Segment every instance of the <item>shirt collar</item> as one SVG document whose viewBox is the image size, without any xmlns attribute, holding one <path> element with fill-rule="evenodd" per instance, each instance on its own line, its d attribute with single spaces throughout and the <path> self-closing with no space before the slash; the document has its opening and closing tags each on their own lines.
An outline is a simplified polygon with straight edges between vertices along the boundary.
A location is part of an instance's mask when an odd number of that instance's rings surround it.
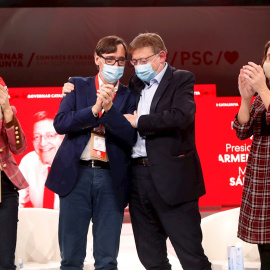
<svg viewBox="0 0 270 270">
<path fill-rule="evenodd" d="M 98 72 L 98 77 L 99 85 L 100 87 L 105 85 L 103 81 L 101 80 L 100 75 Z M 114 88 L 114 89 L 116 93 L 119 87 L 119 82 L 120 84 L 119 79 Z"/>
</svg>

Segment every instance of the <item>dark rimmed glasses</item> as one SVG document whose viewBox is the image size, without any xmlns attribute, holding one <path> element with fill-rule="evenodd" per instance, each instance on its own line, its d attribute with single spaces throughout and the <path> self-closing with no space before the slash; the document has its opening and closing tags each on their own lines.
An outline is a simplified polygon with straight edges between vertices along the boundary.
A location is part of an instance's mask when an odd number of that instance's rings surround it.
<svg viewBox="0 0 270 270">
<path fill-rule="evenodd" d="M 115 65 L 115 63 L 118 63 L 119 66 L 125 66 L 127 60 L 125 58 L 121 58 L 117 59 L 110 57 L 105 57 L 101 55 L 99 57 L 103 58 L 105 60 L 105 64 L 110 65 Z"/>
</svg>

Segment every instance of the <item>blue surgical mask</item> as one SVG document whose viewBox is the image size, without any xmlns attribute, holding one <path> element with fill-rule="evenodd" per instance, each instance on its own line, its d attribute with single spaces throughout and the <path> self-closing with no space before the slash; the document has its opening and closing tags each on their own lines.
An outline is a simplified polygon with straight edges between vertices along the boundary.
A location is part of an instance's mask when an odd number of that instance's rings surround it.
<svg viewBox="0 0 270 270">
<path fill-rule="evenodd" d="M 104 79 L 109 83 L 114 83 L 118 81 L 123 75 L 124 71 L 124 66 L 113 66 L 105 64 L 103 64 L 103 71 L 101 73 Z"/>
<path fill-rule="evenodd" d="M 139 79 L 145 82 L 148 82 L 156 76 L 157 72 L 158 71 L 153 70 L 151 63 L 153 62 L 158 55 L 156 55 L 156 57 L 150 62 L 146 64 L 142 65 L 136 65 L 135 68 L 136 75 L 137 75 Z"/>
</svg>

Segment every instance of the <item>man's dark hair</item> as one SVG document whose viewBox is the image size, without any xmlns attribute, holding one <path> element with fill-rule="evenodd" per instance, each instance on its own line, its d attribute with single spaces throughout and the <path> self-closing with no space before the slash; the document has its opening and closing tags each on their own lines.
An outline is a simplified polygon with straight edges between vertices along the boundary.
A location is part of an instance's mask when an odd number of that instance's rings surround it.
<svg viewBox="0 0 270 270">
<path fill-rule="evenodd" d="M 117 47 L 119 44 L 123 45 L 123 46 L 125 50 L 125 56 L 127 59 L 127 46 L 123 39 L 119 38 L 121 37 L 113 36 L 108 36 L 101 38 L 98 42 L 95 51 L 95 53 L 99 56 L 103 55 L 101 54 L 106 54 L 113 53 L 117 51 Z"/>
</svg>

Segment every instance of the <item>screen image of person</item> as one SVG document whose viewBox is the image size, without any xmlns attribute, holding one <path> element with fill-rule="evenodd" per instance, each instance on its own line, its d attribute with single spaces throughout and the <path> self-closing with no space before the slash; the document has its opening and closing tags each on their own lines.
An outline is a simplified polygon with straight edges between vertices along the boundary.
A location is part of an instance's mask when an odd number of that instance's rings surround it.
<svg viewBox="0 0 270 270">
<path fill-rule="evenodd" d="M 261 262 L 261 270 L 270 270 L 270 171 L 269 167 L 270 159 L 270 93 L 269 89 L 270 69 L 270 40 L 265 45 L 262 65 L 258 65 L 252 62 L 250 62 L 241 69 L 238 79 L 238 85 L 241 98 L 241 103 L 239 111 L 234 120 L 233 127 L 236 131 L 237 137 L 242 140 L 248 139 L 253 135 L 253 139 L 247 163 L 241 203 L 238 231 L 238 237 L 246 242 L 258 245 Z M 256 95 L 255 99 L 251 102 L 255 93 Z"/>
<path fill-rule="evenodd" d="M 34 114 L 33 129 L 33 143 L 34 151 L 30 152 L 23 157 L 20 163 L 19 167 L 24 176 L 27 180 L 30 186 L 20 192 L 20 207 L 33 207 L 42 208 L 59 209 L 59 200 L 58 195 L 45 188 L 45 183 L 52 163 L 56 153 L 63 139 L 63 135 L 59 135 L 55 130 L 53 124 L 54 116 L 45 111 L 41 111 Z"/>
<path fill-rule="evenodd" d="M 20 171 L 12 154 L 20 155 L 25 151 L 27 145 L 25 136 L 20 124 L 16 116 L 16 108 L 10 106 L 7 89 L 0 77 L 0 155 L 0 230 L 0 269 L 17 269 L 14 263 L 15 259 L 15 253 L 17 237 L 18 207 L 18 190 L 20 190 L 28 187 L 27 182 Z"/>
</svg>

